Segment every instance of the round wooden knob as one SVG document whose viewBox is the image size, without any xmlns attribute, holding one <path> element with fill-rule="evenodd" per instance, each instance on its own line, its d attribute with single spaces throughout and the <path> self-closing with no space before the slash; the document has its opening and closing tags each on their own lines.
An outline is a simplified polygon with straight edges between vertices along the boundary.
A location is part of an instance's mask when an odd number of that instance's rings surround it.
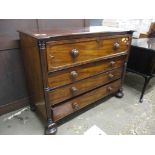
<svg viewBox="0 0 155 155">
<path fill-rule="evenodd" d="M 126 46 L 129 46 L 130 44 L 128 40 L 126 43 Z"/>
<path fill-rule="evenodd" d="M 73 79 L 75 79 L 78 75 L 79 74 L 75 71 L 72 71 L 70 74 Z"/>
<path fill-rule="evenodd" d="M 79 51 L 77 49 L 73 49 L 72 48 L 71 53 L 72 58 L 75 58 L 79 55 Z"/>
<path fill-rule="evenodd" d="M 110 64 L 112 68 L 114 66 L 116 62 L 115 61 L 111 61 Z"/>
<path fill-rule="evenodd" d="M 107 89 L 109 93 L 110 92 L 114 89 L 113 88 L 109 86 Z"/>
<path fill-rule="evenodd" d="M 114 50 L 115 50 L 119 49 L 120 45 L 117 41 L 115 44 L 114 42 Z"/>
<path fill-rule="evenodd" d="M 110 73 L 111 74 L 108 74 L 109 79 L 111 79 L 115 76 L 114 75 Z"/>
<path fill-rule="evenodd" d="M 79 110 L 80 108 L 79 104 L 75 102 L 73 103 L 72 104 L 72 108 L 75 110 Z"/>
<path fill-rule="evenodd" d="M 79 90 L 75 87 L 71 87 L 71 91 L 74 96 L 77 92 Z"/>
</svg>

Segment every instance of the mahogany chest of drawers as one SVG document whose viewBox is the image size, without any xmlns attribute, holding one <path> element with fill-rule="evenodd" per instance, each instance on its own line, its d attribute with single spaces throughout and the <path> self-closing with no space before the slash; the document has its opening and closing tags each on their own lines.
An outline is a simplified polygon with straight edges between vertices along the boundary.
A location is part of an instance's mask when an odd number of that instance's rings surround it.
<svg viewBox="0 0 155 155">
<path fill-rule="evenodd" d="M 43 118 L 47 120 L 47 125 L 45 129 L 45 134 L 55 134 L 57 130 L 57 122 L 87 106 L 109 95 L 114 95 L 120 98 L 123 96 L 122 87 L 123 77 L 125 72 L 129 49 L 131 44 L 132 31 L 122 31 L 112 32 L 102 29 L 97 31 L 89 28 L 75 30 L 67 29 L 45 31 L 37 33 L 33 32 L 24 32 L 20 31 L 22 53 L 30 99 L 30 105 L 31 109 L 36 110 Z"/>
</svg>

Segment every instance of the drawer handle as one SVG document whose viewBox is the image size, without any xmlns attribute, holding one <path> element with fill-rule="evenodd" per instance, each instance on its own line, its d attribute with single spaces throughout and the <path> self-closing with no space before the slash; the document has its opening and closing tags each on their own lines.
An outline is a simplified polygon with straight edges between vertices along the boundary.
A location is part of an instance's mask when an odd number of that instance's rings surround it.
<svg viewBox="0 0 155 155">
<path fill-rule="evenodd" d="M 79 104 L 75 102 L 76 103 L 72 103 L 72 108 L 75 110 L 79 110 L 80 108 Z"/>
<path fill-rule="evenodd" d="M 120 44 L 116 42 L 115 44 L 114 42 L 114 50 L 116 50 L 120 48 Z"/>
<path fill-rule="evenodd" d="M 78 75 L 79 74 L 75 71 L 72 71 L 70 74 L 73 79 L 75 79 Z"/>
<path fill-rule="evenodd" d="M 126 44 L 127 48 L 130 44 L 129 41 L 127 41 Z"/>
<path fill-rule="evenodd" d="M 72 48 L 71 53 L 72 58 L 75 58 L 79 55 L 79 51 L 77 49 L 73 49 Z"/>
<path fill-rule="evenodd" d="M 114 75 L 110 73 L 111 74 L 108 74 L 109 79 L 111 79 L 115 76 Z"/>
<path fill-rule="evenodd" d="M 116 62 L 115 61 L 111 61 L 110 63 L 111 67 L 115 67 L 114 66 Z"/>
<path fill-rule="evenodd" d="M 71 91 L 74 96 L 77 92 L 79 90 L 75 87 L 71 87 Z"/>
<path fill-rule="evenodd" d="M 108 92 L 112 92 L 113 88 L 110 86 L 107 88 Z"/>
</svg>

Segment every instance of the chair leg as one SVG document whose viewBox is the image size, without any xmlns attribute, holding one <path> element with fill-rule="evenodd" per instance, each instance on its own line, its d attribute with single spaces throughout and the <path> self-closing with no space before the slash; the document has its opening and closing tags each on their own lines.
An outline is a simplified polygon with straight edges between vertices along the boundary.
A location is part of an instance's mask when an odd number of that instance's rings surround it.
<svg viewBox="0 0 155 155">
<path fill-rule="evenodd" d="M 143 97 L 147 86 L 151 78 L 152 77 L 145 77 L 145 81 L 143 87 L 140 98 L 139 102 L 142 103 L 143 101 Z"/>
</svg>

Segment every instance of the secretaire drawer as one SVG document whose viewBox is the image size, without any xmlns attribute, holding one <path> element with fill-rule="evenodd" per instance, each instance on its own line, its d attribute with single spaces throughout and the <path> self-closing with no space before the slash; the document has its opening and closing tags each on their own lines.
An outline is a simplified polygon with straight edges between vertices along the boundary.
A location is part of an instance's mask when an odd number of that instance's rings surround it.
<svg viewBox="0 0 155 155">
<path fill-rule="evenodd" d="M 70 114 L 90 104 L 97 101 L 98 100 L 112 93 L 117 91 L 119 88 L 121 84 L 121 80 L 118 80 L 110 84 L 99 88 L 87 93 L 80 96 L 69 101 L 64 103 L 61 105 L 55 106 L 57 107 L 52 108 L 53 112 L 53 115 L 54 121 L 57 121 Z"/>
<path fill-rule="evenodd" d="M 86 92 L 92 89 L 94 89 L 100 86 L 107 84 L 107 83 L 117 79 L 121 78 L 122 72 L 122 68 L 119 68 L 108 72 L 91 77 L 84 80 L 79 81 L 73 84 L 67 85 L 61 88 L 55 89 L 48 93 L 49 99 L 50 104 L 53 105 L 59 103 L 68 99 L 76 96 Z"/>
<path fill-rule="evenodd" d="M 81 80 L 100 73 L 105 72 L 109 70 L 111 70 L 122 66 L 124 63 L 126 56 L 120 56 L 122 57 L 118 57 L 106 60 L 88 64 L 76 67 L 75 67 L 61 71 L 55 72 L 50 75 L 49 74 L 48 81 L 48 87 L 52 88 L 56 88 L 65 85 L 70 84 L 76 81 Z"/>
<path fill-rule="evenodd" d="M 56 41 L 58 42 L 47 42 L 47 55 L 48 69 L 49 71 L 55 70 L 66 67 L 73 65 L 72 66 L 79 64 L 80 64 L 83 62 L 88 62 L 92 61 L 97 60 L 108 55 L 115 55 L 118 53 L 122 52 L 126 52 L 128 49 L 129 42 L 129 38 L 126 36 L 120 36 L 122 37 L 117 37 L 105 39 L 99 39 L 95 38 L 93 39 L 79 40 L 70 40 L 62 42 Z"/>
</svg>

